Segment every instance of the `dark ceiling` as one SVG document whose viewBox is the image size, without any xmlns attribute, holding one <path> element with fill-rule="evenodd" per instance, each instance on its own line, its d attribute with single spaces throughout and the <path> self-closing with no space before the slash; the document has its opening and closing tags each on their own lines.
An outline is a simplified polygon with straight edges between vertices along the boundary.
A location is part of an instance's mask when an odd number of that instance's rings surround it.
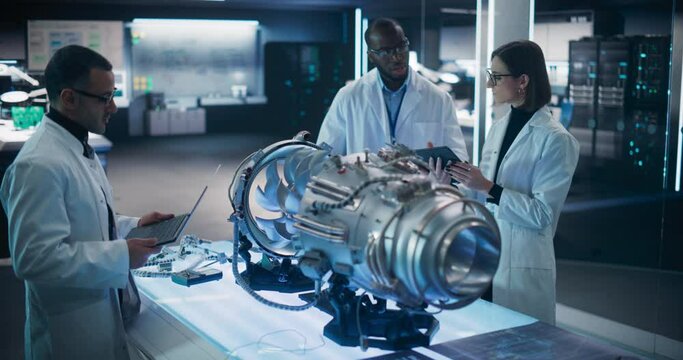
<svg viewBox="0 0 683 360">
<path fill-rule="evenodd" d="M 187 13 L 188 18 L 221 17 L 227 16 L 226 12 L 236 11 L 263 10 L 278 11 L 283 10 L 334 11 L 362 8 L 364 16 L 371 18 L 382 16 L 400 19 L 417 18 L 424 12 L 427 19 L 437 18 L 440 24 L 452 26 L 474 25 L 475 19 L 476 0 L 226 0 L 222 1 L 196 0 L 1 0 L 5 11 L 0 11 L 0 21 L 19 20 L 26 18 L 39 18 L 48 19 L 56 15 L 68 18 L 79 13 L 78 9 L 94 19 L 102 19 L 109 15 L 119 18 L 132 14 L 157 14 L 162 17 L 175 16 L 179 13 Z M 616 12 L 631 9 L 635 11 L 641 10 L 671 12 L 673 0 L 535 0 L 536 14 L 541 15 L 561 11 L 584 10 L 598 10 L 603 13 Z M 12 4 L 17 6 L 16 11 L 11 11 Z"/>
<path fill-rule="evenodd" d="M 279 9 L 334 10 L 359 7 L 371 12 L 389 9 L 393 12 L 398 11 L 421 11 L 422 5 L 422 0 L 285 0 L 226 0 L 222 1 L 194 0 L 3 0 L 3 3 L 42 4 L 103 4 L 168 6 L 209 7 L 244 9 Z M 535 0 L 536 11 L 551 11 L 585 9 L 597 9 L 604 10 L 645 7 L 652 9 L 671 10 L 673 0 Z M 476 8 L 476 0 L 424 0 L 426 13 L 439 12 L 440 9 L 445 8 L 464 10 L 471 10 Z"/>
</svg>

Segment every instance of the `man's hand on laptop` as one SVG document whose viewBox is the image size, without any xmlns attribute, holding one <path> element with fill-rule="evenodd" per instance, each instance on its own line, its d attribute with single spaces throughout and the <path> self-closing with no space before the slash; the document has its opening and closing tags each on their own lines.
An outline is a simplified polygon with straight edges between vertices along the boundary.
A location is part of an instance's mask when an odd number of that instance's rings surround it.
<svg viewBox="0 0 683 360">
<path fill-rule="evenodd" d="M 129 255 L 129 264 L 130 269 L 135 269 L 140 267 L 144 265 L 149 257 L 150 256 L 160 251 L 162 247 L 155 247 L 157 240 L 156 238 L 133 238 L 127 240 L 127 243 Z"/>
<path fill-rule="evenodd" d="M 170 214 L 162 213 L 156 211 L 143 215 L 140 219 L 137 226 L 144 226 L 153 224 L 162 221 L 170 219 L 174 217 L 174 214 Z"/>
</svg>

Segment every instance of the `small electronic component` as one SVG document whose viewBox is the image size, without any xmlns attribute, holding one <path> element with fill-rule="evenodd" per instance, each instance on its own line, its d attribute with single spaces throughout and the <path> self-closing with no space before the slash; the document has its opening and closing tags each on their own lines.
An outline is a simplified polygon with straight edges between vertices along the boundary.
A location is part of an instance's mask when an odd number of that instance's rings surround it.
<svg viewBox="0 0 683 360">
<path fill-rule="evenodd" d="M 201 261 L 213 261 L 209 264 L 217 263 L 224 264 L 231 261 L 225 253 L 215 251 L 204 245 L 211 242 L 201 239 L 194 235 L 189 234 L 184 236 L 180 242 L 180 246 L 164 247 L 160 253 L 150 257 L 143 267 L 139 269 L 132 270 L 133 275 L 140 277 L 155 278 L 167 278 L 173 275 L 173 264 L 177 261 L 185 260 L 189 257 L 201 257 Z M 157 267 L 153 270 L 149 267 Z"/>
<path fill-rule="evenodd" d="M 218 280 L 222 278 L 222 271 L 216 269 L 210 268 L 206 268 L 204 269 L 186 270 L 175 273 L 172 276 L 172 282 L 189 287 L 190 286 L 214 280 Z"/>
<path fill-rule="evenodd" d="M 171 262 L 161 262 L 163 263 L 159 263 L 158 267 L 160 272 L 171 272 L 173 267 L 173 263 Z"/>
</svg>

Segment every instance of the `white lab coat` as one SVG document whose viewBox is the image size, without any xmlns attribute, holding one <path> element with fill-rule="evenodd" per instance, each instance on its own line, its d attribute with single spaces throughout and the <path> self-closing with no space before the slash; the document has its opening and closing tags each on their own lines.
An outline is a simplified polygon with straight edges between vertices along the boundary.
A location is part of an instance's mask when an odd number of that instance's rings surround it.
<svg viewBox="0 0 683 360">
<path fill-rule="evenodd" d="M 493 302 L 534 317 L 551 324 L 555 324 L 555 286 L 556 270 L 553 240 L 560 213 L 569 190 L 579 155 L 579 145 L 575 138 L 554 119 L 546 106 L 537 111 L 519 133 L 511 145 L 500 165 L 496 182 L 504 188 L 499 205 L 490 203 L 486 206 L 493 212 L 501 232 L 501 256 L 499 266 L 493 282 Z M 499 152 L 509 122 L 509 113 L 493 124 L 483 147 L 480 168 L 484 176 L 491 181 L 494 177 Z"/>
<path fill-rule="evenodd" d="M 126 240 L 109 240 L 107 201 L 114 208 L 111 188 L 97 157 L 92 160 L 84 157 L 82 144 L 65 129 L 45 116 L 34 135 L 27 141 L 4 177 L 1 189 L 2 203 L 8 216 L 10 249 L 15 273 L 26 282 L 26 299 L 25 350 L 27 359 L 127 359 L 126 337 L 116 288 L 127 288 L 129 278 L 129 258 Z M 117 216 L 117 227 L 119 234 L 125 234 L 137 224 L 138 218 Z"/>
<path fill-rule="evenodd" d="M 375 153 L 382 147 L 391 142 L 390 126 L 386 107 L 378 77 L 378 69 L 373 69 L 361 78 L 339 90 L 324 120 L 317 140 L 319 144 L 324 142 L 330 145 L 336 154 L 344 155 L 363 152 L 366 148 Z M 402 102 L 396 124 L 396 142 L 414 149 L 427 148 L 429 141 L 435 146 L 449 146 L 461 160 L 468 160 L 464 137 L 458 123 L 453 102 L 449 94 L 436 86 L 411 69 L 407 89 Z"/>
</svg>

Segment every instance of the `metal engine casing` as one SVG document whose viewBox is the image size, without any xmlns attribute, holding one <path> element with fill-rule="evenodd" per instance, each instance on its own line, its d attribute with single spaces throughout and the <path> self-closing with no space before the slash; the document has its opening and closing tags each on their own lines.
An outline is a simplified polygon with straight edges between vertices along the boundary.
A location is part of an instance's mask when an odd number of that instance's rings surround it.
<svg viewBox="0 0 683 360">
<path fill-rule="evenodd" d="M 347 277 L 352 286 L 364 289 L 377 296 L 415 307 L 428 304 L 447 309 L 463 307 L 479 298 L 491 283 L 497 267 L 500 254 L 500 236 L 494 219 L 484 206 L 467 198 L 454 187 L 439 184 L 424 171 L 425 165 L 411 150 L 399 145 L 385 147 L 376 154 L 358 154 L 345 157 L 329 156 L 330 148 L 295 139 L 288 142 L 280 142 L 258 152 L 240 168 L 243 182 L 231 190 L 233 206 L 246 212 L 245 220 L 238 224 L 241 230 L 270 256 L 292 259 L 307 277 L 316 280 L 324 279 L 330 272 Z M 265 188 L 253 196 L 272 209 L 278 204 L 282 215 L 280 219 L 265 221 L 257 218 L 249 207 L 255 207 L 250 200 L 255 177 L 260 171 L 269 172 Z"/>
</svg>

